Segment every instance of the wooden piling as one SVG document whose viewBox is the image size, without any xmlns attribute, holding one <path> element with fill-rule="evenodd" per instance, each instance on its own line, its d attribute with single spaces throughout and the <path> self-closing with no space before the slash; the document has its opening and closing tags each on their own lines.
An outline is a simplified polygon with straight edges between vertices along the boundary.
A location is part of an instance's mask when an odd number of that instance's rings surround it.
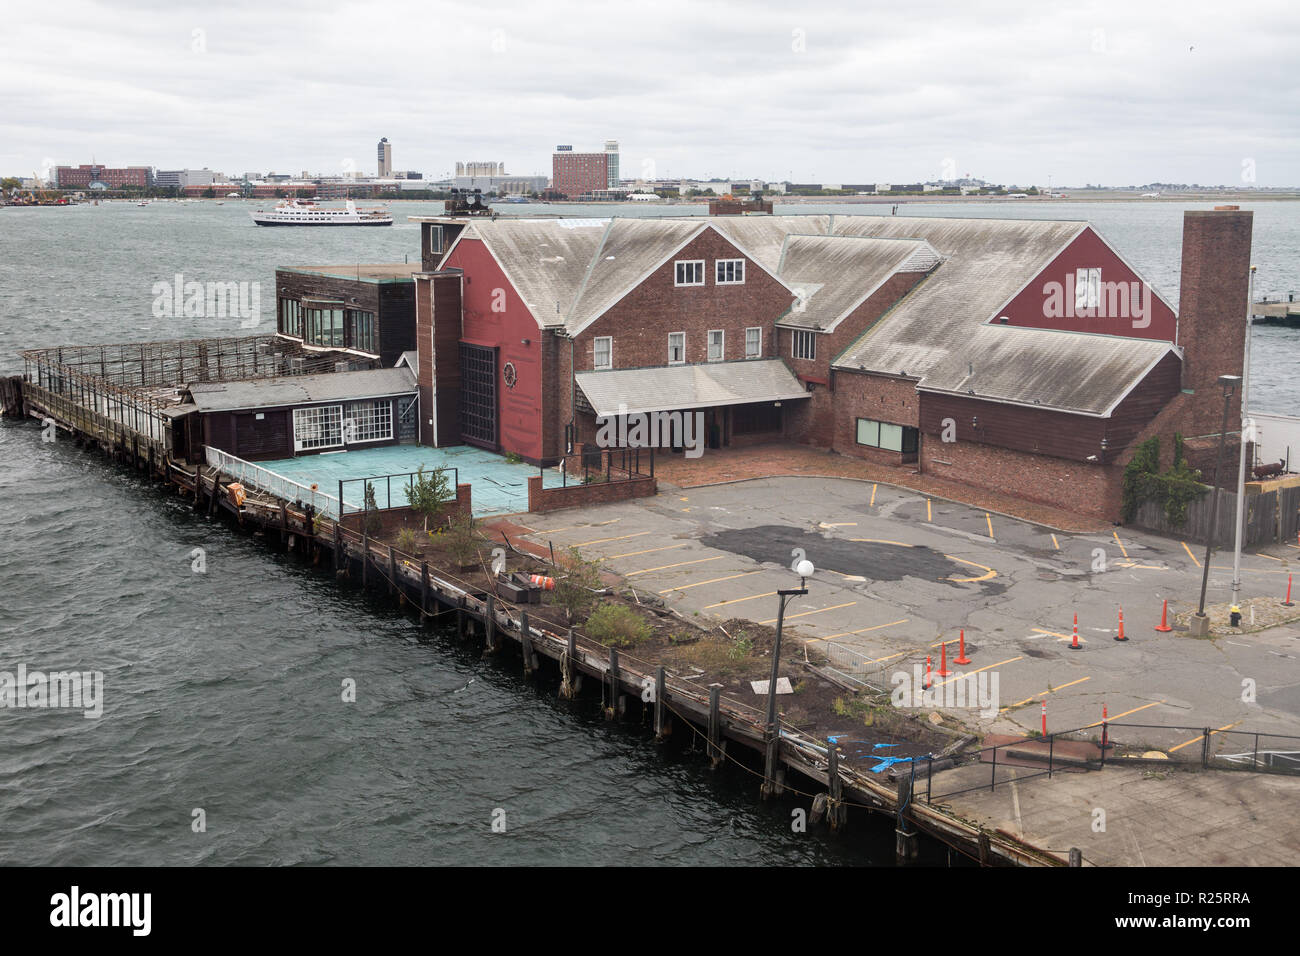
<svg viewBox="0 0 1300 956">
<path fill-rule="evenodd" d="M 828 763 L 828 795 L 827 815 L 832 831 L 840 829 L 846 822 L 846 809 L 843 803 L 843 781 L 839 772 L 839 761 L 837 744 L 831 739 L 827 737 Z"/>
<path fill-rule="evenodd" d="M 395 594 L 397 587 L 397 580 L 395 550 L 390 544 L 388 547 L 388 588 L 390 595 Z"/>
<path fill-rule="evenodd" d="M 496 631 L 495 596 L 489 593 L 486 598 L 486 603 L 484 620 L 485 630 L 485 648 L 487 652 L 495 651 Z"/>
<path fill-rule="evenodd" d="M 711 763 L 711 768 L 716 769 L 723 761 L 722 735 L 722 724 L 720 710 L 720 691 L 722 685 L 715 683 L 710 685 L 709 692 L 708 743 L 708 752 Z"/>
<path fill-rule="evenodd" d="M 462 594 L 457 596 L 456 610 L 457 632 L 457 638 L 463 641 L 466 635 L 465 604 L 465 596 Z"/>
<path fill-rule="evenodd" d="M 521 609 L 519 628 L 525 678 L 532 675 L 538 667 L 531 638 L 531 631 L 527 612 Z"/>
<path fill-rule="evenodd" d="M 209 500 L 207 513 L 210 517 L 214 513 L 218 497 L 218 490 L 220 486 L 220 482 L 222 477 L 222 473 L 219 469 L 214 476 L 213 486 L 213 490 Z"/>
<path fill-rule="evenodd" d="M 614 719 L 617 713 L 617 705 L 621 684 L 619 677 L 618 649 L 610 646 L 609 650 L 608 679 L 608 701 L 605 711 L 605 716 L 608 721 Z"/>
<path fill-rule="evenodd" d="M 337 519 L 333 524 L 333 540 L 334 568 L 336 575 L 342 565 L 343 552 L 342 535 Z"/>
<path fill-rule="evenodd" d="M 901 865 L 915 859 L 918 852 L 918 835 L 906 815 L 906 810 L 912 799 L 912 774 L 904 774 L 899 777 L 897 785 L 896 833 L 896 862 Z"/>
<path fill-rule="evenodd" d="M 664 665 L 657 666 L 654 693 L 654 730 L 656 740 L 663 740 L 667 736 L 665 714 L 666 705 L 665 701 L 666 691 L 666 671 Z"/>
<path fill-rule="evenodd" d="M 362 583 L 364 589 L 368 584 L 369 550 L 369 542 L 368 533 L 363 524 L 362 543 L 363 543 L 362 562 Z"/>
<path fill-rule="evenodd" d="M 427 559 L 421 562 L 421 580 L 420 617 L 421 623 L 425 623 L 429 617 L 428 609 L 430 605 L 430 585 L 428 565 Z"/>
<path fill-rule="evenodd" d="M 560 664 L 561 674 L 561 684 L 558 696 L 562 699 L 572 699 L 576 694 L 576 683 L 574 679 L 574 662 L 576 658 L 576 637 L 572 627 L 568 629 L 566 650 L 561 656 Z"/>
</svg>

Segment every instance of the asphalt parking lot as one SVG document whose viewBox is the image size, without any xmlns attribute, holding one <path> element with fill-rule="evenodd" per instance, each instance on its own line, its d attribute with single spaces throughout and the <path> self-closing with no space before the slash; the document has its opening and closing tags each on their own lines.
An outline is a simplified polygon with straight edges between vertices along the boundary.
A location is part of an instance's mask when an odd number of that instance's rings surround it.
<svg viewBox="0 0 1300 956">
<path fill-rule="evenodd" d="M 1045 699 L 1052 731 L 1088 726 L 1101 720 L 1103 704 L 1111 720 L 1300 733 L 1300 628 L 1294 624 L 1210 641 L 1154 631 L 1167 598 L 1171 615 L 1196 609 L 1204 547 L 1121 528 L 1102 534 L 1073 535 L 882 484 L 834 478 L 769 478 L 683 490 L 663 486 L 658 497 L 525 518 L 534 542 L 577 548 L 643 591 L 657 595 L 684 616 L 746 619 L 773 625 L 778 609 L 777 589 L 799 586 L 790 567 L 800 549 L 817 568 L 807 583 L 809 594 L 791 599 L 785 614 L 785 638 L 829 649 L 844 665 L 886 681 L 931 657 L 937 671 L 944 642 L 953 658 L 962 629 L 971 664 L 951 670 L 998 677 L 998 717 L 981 718 L 971 709 L 959 716 L 983 729 L 1016 732 L 1038 727 Z M 1280 594 L 1300 560 L 1300 549 L 1286 545 L 1243 557 L 1243 598 Z M 1213 555 L 1207 602 L 1224 602 L 1230 595 L 1232 551 Z M 1114 641 L 1122 607 L 1128 642 Z M 1081 648 L 1071 648 L 1076 613 Z"/>
</svg>

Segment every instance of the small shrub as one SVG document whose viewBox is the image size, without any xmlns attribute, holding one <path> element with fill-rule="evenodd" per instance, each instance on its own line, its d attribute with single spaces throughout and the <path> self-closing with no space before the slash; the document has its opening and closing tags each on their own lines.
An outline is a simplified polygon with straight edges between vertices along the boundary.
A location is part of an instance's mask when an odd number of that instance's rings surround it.
<svg viewBox="0 0 1300 956">
<path fill-rule="evenodd" d="M 479 539 L 478 524 L 472 516 L 458 513 L 450 519 L 443 535 L 444 546 L 462 568 L 471 565 L 478 556 Z"/>
<path fill-rule="evenodd" d="M 588 617 L 585 628 L 588 635 L 605 646 L 626 647 L 647 639 L 650 635 L 650 626 L 632 609 L 624 605 L 616 604 L 604 604 L 598 608 Z"/>
<path fill-rule="evenodd" d="M 431 472 L 426 474 L 422 463 L 416 473 L 412 476 L 411 481 L 403 490 L 412 509 L 424 517 L 424 530 L 428 530 L 430 519 L 437 519 L 447 503 L 455 498 L 455 490 L 451 488 L 451 481 L 446 468 L 436 468 Z"/>
<path fill-rule="evenodd" d="M 571 547 L 557 557 L 558 572 L 556 576 L 556 587 L 553 593 L 552 602 L 565 610 L 567 620 L 572 621 L 586 613 L 595 606 L 599 598 L 595 590 L 601 588 L 599 562 L 585 559 L 577 549 Z"/>
<path fill-rule="evenodd" d="M 409 553 L 414 553 L 418 545 L 418 538 L 414 530 L 407 528 L 403 528 L 398 533 L 396 540 L 398 548 Z"/>
<path fill-rule="evenodd" d="M 731 660 L 736 661 L 742 660 L 750 656 L 753 650 L 753 641 L 747 636 L 743 635 L 734 641 L 728 652 L 728 656 Z"/>
<path fill-rule="evenodd" d="M 521 464 L 523 461 L 522 456 L 514 452 L 506 452 L 505 459 L 507 464 Z"/>
<path fill-rule="evenodd" d="M 366 482 L 364 497 L 364 512 L 362 522 L 363 530 L 367 535 L 374 536 L 378 534 L 382 528 L 382 520 L 378 511 L 375 489 L 372 482 Z"/>
</svg>

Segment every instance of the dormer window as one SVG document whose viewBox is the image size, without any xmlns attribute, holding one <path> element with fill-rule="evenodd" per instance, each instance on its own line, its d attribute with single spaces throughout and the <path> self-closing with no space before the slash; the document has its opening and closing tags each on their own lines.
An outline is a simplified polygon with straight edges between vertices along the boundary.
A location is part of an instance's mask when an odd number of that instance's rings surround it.
<svg viewBox="0 0 1300 956">
<path fill-rule="evenodd" d="M 675 286 L 705 286 L 705 260 L 681 260 L 675 262 Z"/>
</svg>

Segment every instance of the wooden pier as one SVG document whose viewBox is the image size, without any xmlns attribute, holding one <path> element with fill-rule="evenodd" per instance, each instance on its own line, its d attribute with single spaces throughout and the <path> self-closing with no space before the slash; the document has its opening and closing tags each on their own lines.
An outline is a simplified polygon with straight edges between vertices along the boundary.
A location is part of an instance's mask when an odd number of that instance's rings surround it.
<svg viewBox="0 0 1300 956">
<path fill-rule="evenodd" d="M 1288 301 L 1272 302 L 1265 301 L 1255 303 L 1252 310 L 1253 324 L 1266 325 L 1281 325 L 1291 327 L 1300 327 L 1300 301 Z"/>
<path fill-rule="evenodd" d="M 703 686 L 594 642 L 570 629 L 562 634 L 530 622 L 525 608 L 515 606 L 415 557 L 375 541 L 308 507 L 251 488 L 238 505 L 217 468 L 172 460 L 162 440 L 21 379 L 0 379 L 0 405 L 8 416 L 34 417 L 68 434 L 78 445 L 99 447 L 105 454 L 155 480 L 167 481 L 192 499 L 194 510 L 232 520 L 323 568 L 332 568 L 336 578 L 386 592 L 424 624 L 454 626 L 459 639 L 482 641 L 486 653 L 518 650 L 524 677 L 552 665 L 561 677 L 560 696 L 571 697 L 580 692 L 585 678 L 602 694 L 611 720 L 638 710 L 651 721 L 657 741 L 670 735 L 675 717 L 703 740 L 714 767 L 727 762 L 729 742 L 759 755 L 774 753 L 777 766 L 768 768 L 763 790 L 768 797 L 789 791 L 810 797 L 815 820 L 819 806 L 834 830 L 848 823 L 848 810 L 856 808 L 887 815 L 895 821 L 898 861 L 915 859 L 918 833 L 924 833 L 986 865 L 1070 866 L 1067 857 L 1041 850 L 1000 831 L 977 827 L 937 807 L 912 800 L 910 780 L 904 775 L 893 787 L 844 765 L 830 741 L 816 739 L 792 728 L 782 728 L 773 740 L 763 712 L 722 696 L 718 686 Z M 787 773 L 798 774 L 820 790 L 815 796 L 787 784 Z"/>
</svg>

